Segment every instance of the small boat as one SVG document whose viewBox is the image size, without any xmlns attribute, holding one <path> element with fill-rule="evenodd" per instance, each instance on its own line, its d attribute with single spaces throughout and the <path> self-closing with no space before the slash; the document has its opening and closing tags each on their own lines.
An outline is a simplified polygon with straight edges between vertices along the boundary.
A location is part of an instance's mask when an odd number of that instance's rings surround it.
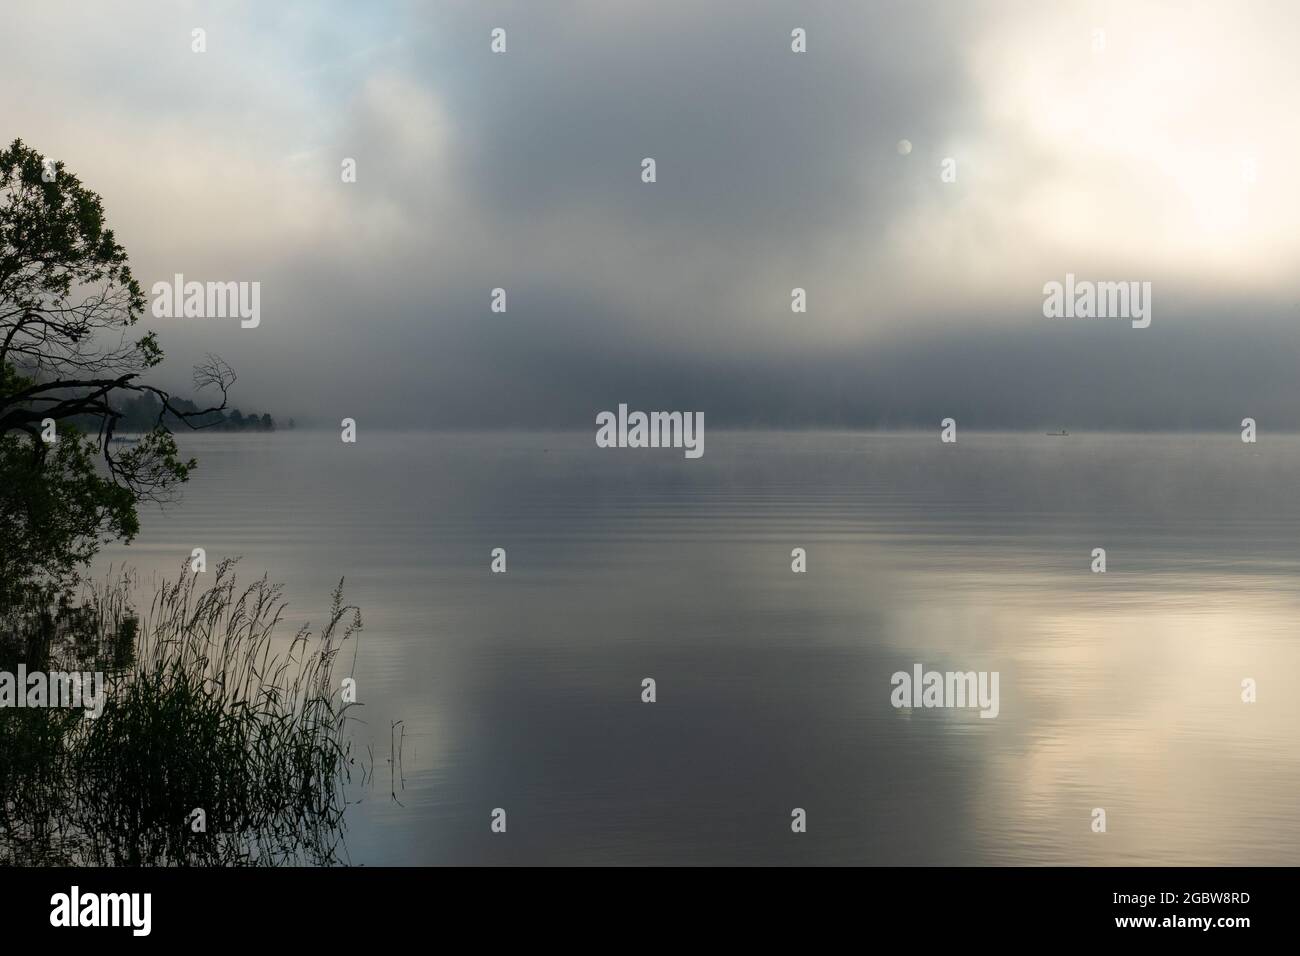
<svg viewBox="0 0 1300 956">
<path fill-rule="evenodd" d="M 1068 431 L 1062 428 L 1061 430 L 1054 432 L 1049 432 L 1045 434 L 1051 437 L 1065 437 L 1069 435 Z"/>
</svg>

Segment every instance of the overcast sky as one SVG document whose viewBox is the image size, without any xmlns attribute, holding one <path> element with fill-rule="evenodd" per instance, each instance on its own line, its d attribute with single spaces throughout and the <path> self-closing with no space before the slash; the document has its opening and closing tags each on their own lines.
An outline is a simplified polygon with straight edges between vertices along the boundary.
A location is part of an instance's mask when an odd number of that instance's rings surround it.
<svg viewBox="0 0 1300 956">
<path fill-rule="evenodd" d="M 161 278 L 261 282 L 261 327 L 245 330 L 233 319 L 145 319 L 169 354 L 163 384 L 185 384 L 192 362 L 211 350 L 236 366 L 240 408 L 332 424 L 347 415 L 372 426 L 511 424 L 593 428 L 595 412 L 616 407 L 704 411 L 709 424 L 931 425 L 950 415 L 965 427 L 1235 427 L 1248 415 L 1265 427 L 1300 428 L 1300 64 L 1300 6 L 1291 1 L 1186 3 L 900 2 L 650 2 L 80 3 L 10 0 L 0 32 L 0 139 L 22 138 L 96 188 L 145 288 Z M 1082 279 L 1152 282 L 1153 323 L 1043 317 L 1043 285 L 1070 272 Z M 791 313 L 791 288 L 807 289 L 808 313 Z M 508 312 L 488 310 L 493 287 L 507 289 Z M 507 30 L 507 53 L 490 52 L 492 28 Z M 641 183 L 642 158 L 655 157 L 658 182 Z M 343 158 L 356 158 L 357 183 L 340 181 Z M 791 52 L 793 28 L 807 30 L 807 53 Z M 191 52 L 193 29 L 206 30 L 207 52 Z M 941 181 L 943 159 L 955 159 L 957 182 Z"/>
</svg>

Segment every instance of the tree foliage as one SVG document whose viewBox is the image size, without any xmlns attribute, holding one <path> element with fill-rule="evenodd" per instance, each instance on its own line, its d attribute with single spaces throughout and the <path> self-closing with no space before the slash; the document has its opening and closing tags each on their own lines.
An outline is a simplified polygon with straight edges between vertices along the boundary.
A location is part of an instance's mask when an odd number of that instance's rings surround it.
<svg viewBox="0 0 1300 956">
<path fill-rule="evenodd" d="M 222 359 L 211 356 L 194 371 L 195 389 L 214 388 L 221 402 L 209 409 L 178 408 L 168 393 L 144 381 L 142 376 L 164 360 L 154 332 L 132 336 L 147 301 L 130 269 L 127 253 L 107 226 L 102 199 L 65 168 L 17 140 L 0 153 L 0 602 L 29 580 L 66 584 L 106 539 L 130 539 L 138 531 L 138 503 L 168 500 L 196 464 L 181 457 L 167 422 L 197 423 L 224 407 L 234 374 Z M 152 394 L 160 411 L 152 429 L 137 444 L 121 447 L 112 442 L 124 399 Z"/>
</svg>

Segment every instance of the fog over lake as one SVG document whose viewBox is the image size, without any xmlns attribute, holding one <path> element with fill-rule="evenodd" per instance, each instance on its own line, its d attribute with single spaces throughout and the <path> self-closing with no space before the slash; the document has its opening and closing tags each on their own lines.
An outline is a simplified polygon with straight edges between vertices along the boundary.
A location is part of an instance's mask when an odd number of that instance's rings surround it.
<svg viewBox="0 0 1300 956">
<path fill-rule="evenodd" d="M 59 771 L 1 775 L 19 818 L 110 838 L 87 861 L 280 862 L 249 854 L 237 821 L 274 849 L 313 819 L 332 838 L 344 708 L 353 762 L 346 796 L 347 860 L 358 864 L 1258 864 L 1300 862 L 1300 7 L 1293 0 L 1044 4 L 1041 0 L 18 3 L 0 31 L 8 201 L 0 197 L 0 590 L 28 598 L 104 540 L 90 577 L 133 574 L 144 611 L 202 548 L 207 582 L 237 555 L 240 580 L 282 583 L 289 605 L 277 649 L 306 621 L 318 630 L 340 578 L 366 627 L 337 654 L 322 633 L 308 676 L 284 689 L 249 679 L 265 648 L 186 617 L 187 591 L 156 630 L 38 593 L 0 662 L 57 664 L 48 647 L 94 650 L 120 678 L 103 722 L 40 752 Z M 185 465 L 142 434 L 160 422 L 200 464 L 178 501 L 158 509 Z M 37 863 L 78 860 L 31 842 L 20 827 L 14 846 Z M 179 825 L 207 800 L 213 835 Z M 122 785 L 114 802 L 77 761 Z M 339 686 L 354 659 L 358 707 Z M 508 839 L 493 831 L 493 811 L 508 817 Z"/>
<path fill-rule="evenodd" d="M 374 779 L 351 785 L 347 845 L 353 863 L 908 863 L 1281 864 L 1297 859 L 1300 707 L 1285 680 L 1300 667 L 1295 631 L 1300 579 L 1300 438 L 1274 436 L 1250 446 L 1237 433 L 1168 435 L 973 433 L 943 445 L 935 433 L 710 431 L 704 457 L 687 461 L 679 450 L 597 449 L 591 432 L 381 433 L 362 429 L 356 445 L 341 445 L 337 432 L 186 436 L 183 447 L 202 462 L 182 501 L 164 516 L 146 510 L 137 542 L 105 549 L 96 571 L 129 561 L 148 595 L 155 575 L 175 576 L 196 546 L 212 561 L 238 553 L 241 575 L 284 581 L 291 606 L 283 631 L 323 617 L 338 577 L 363 614 L 354 741 L 373 752 Z M 1001 712 L 989 721 L 973 709 L 901 709 L 890 706 L 891 675 L 919 663 L 939 671 L 998 671 Z M 391 722 L 401 720 L 400 772 L 389 770 Z M 510 839 L 493 837 L 489 812 L 507 810 Z M 790 833 L 791 808 L 807 810 L 807 834 Z M 490 572 L 492 549 L 507 549 L 507 573 Z M 1106 808 L 1108 833 L 1092 833 L 1090 812 Z M 1242 679 L 1258 681 L 1258 702 L 1242 703 Z M 806 549 L 807 573 L 792 573 L 792 548 Z M 644 677 L 656 679 L 657 702 L 641 702 Z M 1107 549 L 1107 572 L 1090 571 L 1096 547 Z"/>
</svg>

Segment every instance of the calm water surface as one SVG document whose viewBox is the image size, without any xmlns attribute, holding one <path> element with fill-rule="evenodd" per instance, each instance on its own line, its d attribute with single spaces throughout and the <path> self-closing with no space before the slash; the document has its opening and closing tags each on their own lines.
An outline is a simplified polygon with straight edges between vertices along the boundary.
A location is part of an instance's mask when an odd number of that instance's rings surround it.
<svg viewBox="0 0 1300 956">
<path fill-rule="evenodd" d="M 184 438 L 201 466 L 179 506 L 145 513 L 139 539 L 105 553 L 97 568 L 129 562 L 148 591 L 156 574 L 174 577 L 193 547 L 205 547 L 210 561 L 240 554 L 240 575 L 283 581 L 291 607 L 284 631 L 325 616 L 330 588 L 345 576 L 347 598 L 363 607 L 356 747 L 374 754 L 375 780 L 352 788 L 347 843 L 354 864 L 522 863 L 1137 864 L 1300 864 L 1300 704 L 1293 689 L 1300 670 L 1300 438 L 1270 437 L 1246 446 L 1236 434 L 1163 436 L 962 434 L 955 447 L 931 434 L 708 432 L 701 460 L 668 450 L 602 450 L 584 433 L 381 434 L 363 430 L 356 446 L 327 431 Z M 890 674 L 919 662 L 932 669 L 1000 671 L 1000 715 L 890 707 Z M 400 775 L 390 770 L 390 723 L 404 721 Z M 808 833 L 790 833 L 790 808 L 807 809 Z M 508 574 L 490 574 L 490 552 L 507 549 Z M 507 809 L 508 834 L 489 833 L 494 807 Z M 1090 573 L 1092 548 L 1107 549 L 1108 573 Z M 657 680 L 658 703 L 641 704 L 641 678 Z M 1108 833 L 1090 832 L 1092 808 L 1106 808 Z M 793 547 L 807 549 L 808 573 L 791 573 Z M 1241 680 L 1258 681 L 1258 703 L 1241 702 Z"/>
</svg>

